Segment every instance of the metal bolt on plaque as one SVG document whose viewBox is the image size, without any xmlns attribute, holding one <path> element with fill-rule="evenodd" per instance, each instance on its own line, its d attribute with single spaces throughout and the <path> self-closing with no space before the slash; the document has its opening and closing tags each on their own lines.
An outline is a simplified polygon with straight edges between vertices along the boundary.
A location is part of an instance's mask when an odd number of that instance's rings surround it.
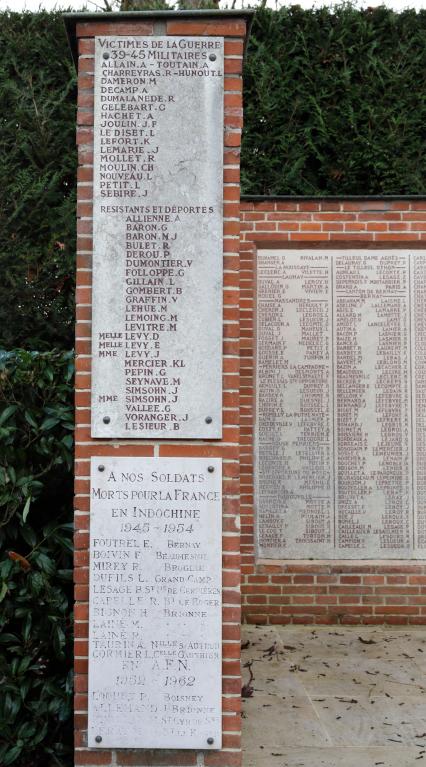
<svg viewBox="0 0 426 767">
<path fill-rule="evenodd" d="M 216 59 L 216 55 L 213 53 L 212 52 L 209 56 L 209 58 L 211 61 L 215 61 Z"/>
<path fill-rule="evenodd" d="M 98 743 L 101 743 L 102 741 L 102 737 L 99 735 L 95 737 L 95 741 Z"/>
<path fill-rule="evenodd" d="M 105 424 L 109 424 L 111 419 L 110 418 L 109 416 L 105 416 L 103 417 L 103 421 Z"/>
<path fill-rule="evenodd" d="M 212 423 L 212 419 L 213 420 L 211 416 L 207 416 L 205 419 L 205 422 L 208 424 Z"/>
<path fill-rule="evenodd" d="M 208 745 L 212 745 L 214 743 L 214 739 L 213 737 L 209 737 L 208 739 L 207 737 L 207 741 Z"/>
<path fill-rule="evenodd" d="M 105 470 L 105 466 L 103 465 L 99 465 L 98 467 L 98 471 L 101 472 L 103 472 Z"/>
<path fill-rule="evenodd" d="M 214 471 L 214 467 L 212 466 L 208 466 L 208 471 L 209 473 L 213 473 Z"/>
</svg>

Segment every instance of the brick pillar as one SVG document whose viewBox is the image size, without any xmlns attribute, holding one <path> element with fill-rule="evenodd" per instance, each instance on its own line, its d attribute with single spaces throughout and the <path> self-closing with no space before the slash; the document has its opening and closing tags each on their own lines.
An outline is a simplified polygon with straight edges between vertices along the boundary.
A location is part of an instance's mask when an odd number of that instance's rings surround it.
<svg viewBox="0 0 426 767">
<path fill-rule="evenodd" d="M 78 102 L 77 125 L 78 162 L 77 214 L 76 373 L 75 538 L 75 663 L 76 765 L 115 765 L 162 765 L 166 767 L 193 765 L 236 767 L 241 763 L 240 736 L 240 583 L 239 484 L 239 254 L 240 150 L 242 123 L 242 74 L 243 52 L 250 12 L 199 11 L 195 12 L 146 12 L 127 14 L 67 14 L 65 20 L 71 45 L 78 68 Z M 223 266 L 224 270 L 223 361 L 223 435 L 221 440 L 107 440 L 92 439 L 90 429 L 91 349 L 92 209 L 94 96 L 94 57 L 95 35 L 185 35 L 223 36 L 225 49 L 224 88 L 224 197 Z M 87 749 L 88 625 L 89 491 L 90 459 L 91 455 L 147 457 L 218 457 L 223 459 L 223 746 L 221 751 L 199 752 L 191 751 Z"/>
</svg>

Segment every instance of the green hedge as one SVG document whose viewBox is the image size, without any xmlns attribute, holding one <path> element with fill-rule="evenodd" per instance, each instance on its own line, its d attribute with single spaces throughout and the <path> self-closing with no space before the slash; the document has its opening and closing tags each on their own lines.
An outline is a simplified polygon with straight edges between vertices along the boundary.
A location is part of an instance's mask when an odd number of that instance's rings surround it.
<svg viewBox="0 0 426 767">
<path fill-rule="evenodd" d="M 19 348 L 47 349 L 57 346 L 70 349 L 73 344 L 73 307 L 75 240 L 75 194 L 76 172 L 75 127 L 76 78 L 60 13 L 18 13 L 2 12 L 0 18 L 0 204 L 0 348 Z"/>
<path fill-rule="evenodd" d="M 424 194 L 426 190 L 425 142 L 426 138 L 426 11 L 409 10 L 399 13 L 384 7 L 361 10 L 344 3 L 332 12 L 328 9 L 304 10 L 296 6 L 275 11 L 263 10 L 256 14 L 245 67 L 245 125 L 242 156 L 243 191 L 252 194 L 341 195 Z"/>
<path fill-rule="evenodd" d="M 36 353 L 17 351 L 0 355 L 0 672 L 1 684 L 0 707 L 0 764 L 5 767 L 49 767 L 72 764 L 72 730 L 71 723 L 72 701 L 72 552 L 73 362 L 71 353 Z"/>
<path fill-rule="evenodd" d="M 426 168 L 424 156 L 426 113 L 426 11 L 397 13 L 387 8 L 360 10 L 346 4 L 335 9 L 303 10 L 298 6 L 259 11 L 254 20 L 245 67 L 245 122 L 242 157 L 242 188 L 244 193 L 316 195 L 335 194 L 421 194 L 426 192 Z M 0 263 L 0 348 L 71 348 L 73 341 L 73 296 L 74 284 L 76 155 L 75 148 L 75 76 L 60 12 L 23 13 L 1 12 L 0 17 L 0 106 L 2 117 L 0 132 Z"/>
</svg>

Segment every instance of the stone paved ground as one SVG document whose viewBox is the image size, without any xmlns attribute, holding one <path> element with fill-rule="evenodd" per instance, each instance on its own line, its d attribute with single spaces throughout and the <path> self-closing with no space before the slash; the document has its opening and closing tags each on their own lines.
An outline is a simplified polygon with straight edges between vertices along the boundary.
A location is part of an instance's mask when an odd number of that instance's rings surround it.
<svg viewBox="0 0 426 767">
<path fill-rule="evenodd" d="M 245 664 L 250 662 L 254 676 L 252 697 L 243 698 L 243 727 L 244 767 L 415 767 L 426 763 L 426 628 L 397 629 L 356 627 L 265 627 L 243 626 L 243 642 L 250 644 L 243 651 L 243 683 L 249 682 L 249 669 Z"/>
</svg>

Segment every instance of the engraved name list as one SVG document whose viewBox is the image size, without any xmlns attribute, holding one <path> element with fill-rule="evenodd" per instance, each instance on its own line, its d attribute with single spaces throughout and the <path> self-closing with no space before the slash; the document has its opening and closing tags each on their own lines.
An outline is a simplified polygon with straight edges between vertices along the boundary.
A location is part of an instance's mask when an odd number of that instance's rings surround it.
<svg viewBox="0 0 426 767">
<path fill-rule="evenodd" d="M 425 422 L 424 407 L 426 375 L 425 304 L 426 260 L 421 250 L 259 251 L 258 262 L 257 353 L 257 430 L 256 469 L 259 554 L 269 558 L 421 558 L 426 558 L 425 469 Z"/>
<path fill-rule="evenodd" d="M 92 392 L 92 436 L 97 437 L 129 437 L 216 438 L 221 436 L 222 202 L 223 42 L 222 38 L 100 37 L 96 39 L 95 86 L 94 193 Z"/>
<path fill-rule="evenodd" d="M 221 748 L 221 460 L 215 459 L 103 458 L 92 458 L 91 477 L 89 671 L 89 716 L 88 743 L 92 747 L 157 748 Z"/>
</svg>

